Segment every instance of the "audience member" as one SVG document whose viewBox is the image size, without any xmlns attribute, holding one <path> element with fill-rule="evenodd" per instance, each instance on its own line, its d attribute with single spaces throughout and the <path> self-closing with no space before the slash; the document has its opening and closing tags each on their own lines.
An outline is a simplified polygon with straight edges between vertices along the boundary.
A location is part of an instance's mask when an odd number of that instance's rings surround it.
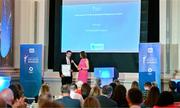
<svg viewBox="0 0 180 108">
<path fill-rule="evenodd" d="M 77 90 L 75 92 L 81 95 L 81 88 L 83 84 L 83 82 L 81 81 L 77 81 L 76 86 L 77 84 Z"/>
<path fill-rule="evenodd" d="M 14 100 L 19 99 L 22 97 L 24 97 L 24 91 L 22 87 L 19 83 L 14 83 L 10 85 L 9 88 L 10 89 L 12 90 L 14 96 Z"/>
<path fill-rule="evenodd" d="M 116 85 L 117 84 L 113 82 L 109 84 L 112 88 L 113 90 L 112 94 L 113 93 L 114 93 Z M 111 98 L 112 100 L 112 96 L 111 94 Z"/>
<path fill-rule="evenodd" d="M 117 107 L 117 103 L 113 100 L 110 98 L 112 94 L 113 90 L 114 89 L 110 86 L 108 85 L 104 85 L 106 86 L 103 86 L 102 91 L 102 95 L 98 96 L 97 97 L 97 98 L 99 101 L 102 108 L 104 107 L 105 108 L 105 107 L 110 108 L 116 108 Z"/>
<path fill-rule="evenodd" d="M 131 88 L 128 92 L 127 96 L 127 100 L 130 107 L 131 108 L 141 108 L 141 104 L 143 100 L 143 96 L 141 91 L 137 88 Z"/>
<path fill-rule="evenodd" d="M 174 99 L 174 102 L 176 102 L 180 101 L 180 94 L 177 92 L 176 91 L 177 86 L 175 81 L 169 81 L 169 87 L 170 91 L 173 95 Z"/>
<path fill-rule="evenodd" d="M 144 86 L 143 97 L 145 101 L 147 97 L 147 95 L 152 86 L 151 82 L 145 82 Z"/>
<path fill-rule="evenodd" d="M 177 107 L 173 104 L 174 102 L 173 94 L 172 93 L 167 91 L 163 91 L 160 95 L 158 100 L 157 103 L 153 108 L 175 108 Z"/>
<path fill-rule="evenodd" d="M 1 90 L 0 97 L 6 102 L 7 106 L 12 106 L 12 105 L 14 101 L 14 95 L 12 90 L 8 88 L 6 90 L 5 88 L 2 92 Z"/>
<path fill-rule="evenodd" d="M 150 89 L 150 90 L 147 95 L 147 97 L 144 103 L 145 106 L 148 107 L 153 107 L 157 102 L 159 98 L 160 92 L 158 87 L 154 86 Z"/>
<path fill-rule="evenodd" d="M 116 85 L 117 84 L 113 82 L 109 84 L 112 88 L 114 92 Z"/>
<path fill-rule="evenodd" d="M 83 97 L 79 94 L 75 92 L 77 89 L 77 85 L 75 84 L 71 84 L 70 87 L 70 96 L 72 99 L 76 99 L 80 100 L 81 104 L 82 104 L 84 100 L 83 101 Z"/>
<path fill-rule="evenodd" d="M 0 93 L 0 97 L 4 100 L 8 108 L 26 108 L 27 104 L 25 101 L 25 98 L 23 96 L 23 90 L 20 84 L 16 83 L 18 84 L 12 84 L 8 87 L 10 88 L 5 89 Z"/>
<path fill-rule="evenodd" d="M 131 85 L 131 88 L 138 88 L 139 90 L 139 85 L 137 81 L 133 81 Z"/>
<path fill-rule="evenodd" d="M 95 86 L 92 88 L 91 89 L 89 96 L 99 96 L 101 92 L 100 88 L 97 86 Z"/>
<path fill-rule="evenodd" d="M 52 96 L 50 92 L 50 88 L 47 83 L 43 83 L 45 84 L 42 84 L 41 89 L 40 87 L 39 98 L 44 99 L 52 100 Z"/>
<path fill-rule="evenodd" d="M 94 97 L 87 97 L 84 102 L 83 107 L 84 108 L 100 108 L 100 104 L 98 100 L 99 99 L 97 99 Z"/>
<path fill-rule="evenodd" d="M 65 108 L 80 108 L 81 106 L 80 101 L 77 99 L 72 99 L 70 96 L 70 89 L 69 85 L 63 85 L 62 88 L 62 92 L 63 98 L 62 99 L 58 99 L 56 100 L 59 104 L 63 104 Z"/>
<path fill-rule="evenodd" d="M 126 98 L 126 88 L 122 85 L 118 85 L 115 87 L 115 91 L 113 93 L 112 99 L 117 102 L 119 108 L 120 107 L 128 107 L 128 104 Z"/>
<path fill-rule="evenodd" d="M 114 82 L 116 85 L 120 85 L 121 84 L 119 80 L 117 79 L 115 79 Z"/>
<path fill-rule="evenodd" d="M 85 83 L 84 83 L 81 88 L 81 92 L 83 99 L 84 99 L 89 96 L 89 95 L 91 88 L 89 84 Z"/>
</svg>

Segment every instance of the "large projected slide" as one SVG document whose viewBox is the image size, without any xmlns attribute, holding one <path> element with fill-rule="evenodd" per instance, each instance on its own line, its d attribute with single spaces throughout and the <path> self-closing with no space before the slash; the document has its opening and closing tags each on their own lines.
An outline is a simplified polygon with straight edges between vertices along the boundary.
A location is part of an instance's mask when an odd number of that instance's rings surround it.
<svg viewBox="0 0 180 108">
<path fill-rule="evenodd" d="M 78 52 L 83 50 L 87 52 L 130 52 L 130 53 L 134 52 L 138 52 L 139 43 L 140 39 L 140 3 L 141 5 L 140 0 L 118 0 L 111 2 L 111 0 L 106 0 L 106 2 L 97 2 L 100 0 L 93 0 L 93 2 L 89 2 L 84 3 L 80 2 L 81 0 L 77 3 L 70 3 L 72 2 L 65 3 L 66 0 L 63 1 L 62 12 L 62 21 L 61 52 L 64 52 L 68 50 L 72 50 L 74 52 Z"/>
</svg>

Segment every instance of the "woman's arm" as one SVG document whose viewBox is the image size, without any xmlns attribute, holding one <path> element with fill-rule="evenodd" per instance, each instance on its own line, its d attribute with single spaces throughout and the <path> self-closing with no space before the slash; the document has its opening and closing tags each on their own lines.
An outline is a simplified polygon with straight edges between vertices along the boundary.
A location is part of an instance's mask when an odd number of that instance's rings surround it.
<svg viewBox="0 0 180 108">
<path fill-rule="evenodd" d="M 71 64 L 72 62 L 77 69 L 78 69 L 78 67 L 76 63 L 72 60 L 71 59 Z"/>
</svg>

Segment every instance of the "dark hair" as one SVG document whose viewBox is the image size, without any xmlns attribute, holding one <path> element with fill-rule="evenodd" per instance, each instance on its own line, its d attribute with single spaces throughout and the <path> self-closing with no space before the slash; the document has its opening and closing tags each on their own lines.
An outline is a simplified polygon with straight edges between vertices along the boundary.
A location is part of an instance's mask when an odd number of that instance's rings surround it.
<svg viewBox="0 0 180 108">
<path fill-rule="evenodd" d="M 77 85 L 74 83 L 72 83 L 70 87 L 71 90 L 76 90 L 77 89 Z"/>
<path fill-rule="evenodd" d="M 133 105 L 137 105 L 141 104 L 143 100 L 143 96 L 141 91 L 137 88 L 131 88 L 128 92 L 128 98 Z"/>
<path fill-rule="evenodd" d="M 113 90 L 112 93 L 114 92 L 116 87 L 116 83 L 114 82 L 110 83 L 109 86 L 111 86 Z M 111 98 L 112 100 L 112 96 L 111 94 Z"/>
<path fill-rule="evenodd" d="M 145 105 L 145 106 L 149 107 L 153 107 L 157 102 L 159 98 L 160 92 L 158 87 L 154 86 L 149 90 L 149 91 L 147 95 L 147 97 L 144 103 Z"/>
<path fill-rule="evenodd" d="M 139 85 L 137 81 L 133 81 L 131 85 L 131 88 L 139 88 Z"/>
<path fill-rule="evenodd" d="M 152 86 L 151 82 L 147 81 L 149 82 L 145 82 L 144 86 Z"/>
<path fill-rule="evenodd" d="M 72 51 L 71 50 L 67 50 L 66 53 L 72 53 Z"/>
<path fill-rule="evenodd" d="M 169 81 L 169 88 L 172 89 L 170 90 L 174 92 L 177 86 L 176 87 L 176 82 L 174 81 Z"/>
<path fill-rule="evenodd" d="M 116 83 L 113 82 L 113 83 L 108 84 L 113 88 L 113 92 L 114 91 L 116 87 Z"/>
<path fill-rule="evenodd" d="M 87 58 L 87 56 L 85 52 L 86 51 L 81 51 L 80 54 L 82 58 Z"/>
<path fill-rule="evenodd" d="M 108 85 L 104 85 L 102 89 L 102 94 L 107 95 L 108 95 L 112 94 L 113 90 L 113 88 L 112 87 Z"/>
<path fill-rule="evenodd" d="M 62 93 L 70 93 L 70 89 L 69 85 L 65 84 L 67 85 L 62 85 Z"/>
<path fill-rule="evenodd" d="M 10 85 L 9 88 L 10 89 L 11 89 L 14 95 L 14 100 L 19 99 L 24 96 L 24 91 L 22 87 L 19 83 L 14 83 Z"/>
<path fill-rule="evenodd" d="M 177 82 L 177 92 L 180 93 L 180 82 Z"/>
<path fill-rule="evenodd" d="M 97 97 L 87 97 L 84 101 L 83 108 L 100 108 L 100 103 L 98 99 L 95 98 Z"/>
<path fill-rule="evenodd" d="M 159 106 L 165 106 L 173 104 L 174 102 L 173 94 L 172 93 L 167 91 L 163 91 L 160 95 L 158 101 L 156 105 Z"/>
<path fill-rule="evenodd" d="M 128 104 L 126 98 L 126 93 L 127 91 L 125 87 L 123 86 L 125 85 L 117 85 L 115 88 L 114 93 L 113 91 L 112 99 L 118 103 L 118 107 L 128 107 Z"/>
<path fill-rule="evenodd" d="M 84 99 L 89 96 L 89 94 L 91 90 L 91 88 L 89 84 L 85 83 L 84 83 L 81 88 L 81 91 L 83 99 Z"/>
</svg>

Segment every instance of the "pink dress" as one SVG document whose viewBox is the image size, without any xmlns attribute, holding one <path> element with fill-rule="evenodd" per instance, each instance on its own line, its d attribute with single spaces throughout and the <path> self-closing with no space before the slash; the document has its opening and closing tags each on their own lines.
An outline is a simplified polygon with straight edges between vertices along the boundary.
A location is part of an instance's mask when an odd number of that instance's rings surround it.
<svg viewBox="0 0 180 108">
<path fill-rule="evenodd" d="M 87 83 L 88 75 L 88 70 L 82 69 L 83 70 L 79 70 L 78 77 L 78 81 L 82 81 L 83 83 Z M 81 68 L 79 69 L 83 68 L 87 68 L 87 67 L 86 63 L 87 59 L 81 59 L 79 63 L 78 68 Z"/>
</svg>

